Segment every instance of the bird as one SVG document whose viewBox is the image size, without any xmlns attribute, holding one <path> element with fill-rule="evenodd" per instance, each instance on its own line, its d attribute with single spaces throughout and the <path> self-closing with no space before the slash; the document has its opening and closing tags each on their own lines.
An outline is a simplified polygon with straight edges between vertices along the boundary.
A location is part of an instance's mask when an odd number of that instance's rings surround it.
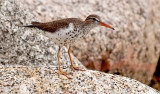
<svg viewBox="0 0 160 94">
<path fill-rule="evenodd" d="M 79 41 L 87 35 L 91 30 L 92 29 L 99 26 L 104 26 L 113 30 L 115 29 L 109 25 L 108 25 L 101 21 L 101 17 L 95 14 L 92 14 L 88 16 L 84 21 L 78 18 L 67 18 L 58 20 L 50 21 L 52 22 L 47 22 L 41 23 L 43 22 L 37 22 L 35 21 L 31 22 L 31 25 L 23 26 L 26 27 L 33 28 L 37 28 L 43 31 L 44 36 L 48 37 L 49 38 L 59 47 L 58 50 L 57 54 L 58 64 L 59 76 L 60 74 L 66 76 L 68 78 L 72 78 L 70 77 L 69 77 L 67 73 L 61 69 L 60 62 L 60 51 L 63 46 L 69 46 L 68 51 L 68 53 L 70 61 L 70 67 L 73 69 L 83 71 L 85 71 L 79 68 L 74 65 L 70 54 L 71 46 L 76 42 L 79 40 Z"/>
</svg>

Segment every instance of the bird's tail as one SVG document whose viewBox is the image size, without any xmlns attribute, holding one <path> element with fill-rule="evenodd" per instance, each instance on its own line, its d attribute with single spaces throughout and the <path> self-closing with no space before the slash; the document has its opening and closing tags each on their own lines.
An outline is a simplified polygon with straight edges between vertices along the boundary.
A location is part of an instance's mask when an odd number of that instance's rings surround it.
<svg viewBox="0 0 160 94">
<path fill-rule="evenodd" d="M 40 22 L 32 22 L 31 25 L 22 26 L 25 27 L 37 27 L 38 24 L 40 24 Z"/>
</svg>

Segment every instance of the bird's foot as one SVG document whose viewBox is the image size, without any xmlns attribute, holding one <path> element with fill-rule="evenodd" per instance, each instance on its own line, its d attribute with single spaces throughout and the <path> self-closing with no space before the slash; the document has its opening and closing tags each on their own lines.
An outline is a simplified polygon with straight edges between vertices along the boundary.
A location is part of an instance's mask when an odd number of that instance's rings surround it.
<svg viewBox="0 0 160 94">
<path fill-rule="evenodd" d="M 72 70 L 76 70 L 85 71 L 85 70 L 72 65 L 70 65 L 72 69 Z"/>
<path fill-rule="evenodd" d="M 67 73 L 61 70 L 59 70 L 59 75 L 58 75 L 60 78 L 60 75 L 63 75 L 69 79 L 71 79 L 71 77 L 69 77 Z"/>
</svg>

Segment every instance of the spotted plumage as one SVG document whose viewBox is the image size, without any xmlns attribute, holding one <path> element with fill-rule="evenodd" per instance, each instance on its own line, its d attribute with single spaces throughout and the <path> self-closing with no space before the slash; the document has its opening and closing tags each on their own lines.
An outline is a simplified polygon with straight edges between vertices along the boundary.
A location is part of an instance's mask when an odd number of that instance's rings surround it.
<svg viewBox="0 0 160 94">
<path fill-rule="evenodd" d="M 89 31 L 95 27 L 100 26 L 104 26 L 110 28 L 114 30 L 112 27 L 102 22 L 99 16 L 97 15 L 91 14 L 93 15 L 90 15 L 83 21 L 77 18 L 68 18 L 59 20 L 51 21 L 53 22 L 44 23 L 36 22 L 32 22 L 32 25 L 26 26 L 24 27 L 35 27 L 40 29 L 44 31 L 43 34 L 51 39 L 55 44 L 59 45 L 59 49 L 57 54 L 58 60 L 59 69 L 60 73 L 61 74 L 65 75 L 68 79 L 69 78 L 66 74 L 66 73 L 61 70 L 60 66 L 59 55 L 61 46 L 69 45 L 69 47 L 68 54 L 70 59 L 71 65 L 72 68 L 75 69 L 81 70 L 73 65 L 72 60 L 70 55 L 70 51 L 72 44 L 84 37 Z"/>
</svg>

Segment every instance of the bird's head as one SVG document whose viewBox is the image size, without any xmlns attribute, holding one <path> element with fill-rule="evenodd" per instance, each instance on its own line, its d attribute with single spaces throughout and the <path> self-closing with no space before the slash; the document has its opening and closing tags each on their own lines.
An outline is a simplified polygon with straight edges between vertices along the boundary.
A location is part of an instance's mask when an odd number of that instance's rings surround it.
<svg viewBox="0 0 160 94">
<path fill-rule="evenodd" d="M 92 14 L 93 15 L 89 15 L 85 20 L 85 22 L 86 22 L 92 26 L 94 27 L 99 26 L 105 26 L 106 27 L 114 30 L 114 28 L 108 25 L 101 21 L 100 17 L 98 15 Z"/>
</svg>

